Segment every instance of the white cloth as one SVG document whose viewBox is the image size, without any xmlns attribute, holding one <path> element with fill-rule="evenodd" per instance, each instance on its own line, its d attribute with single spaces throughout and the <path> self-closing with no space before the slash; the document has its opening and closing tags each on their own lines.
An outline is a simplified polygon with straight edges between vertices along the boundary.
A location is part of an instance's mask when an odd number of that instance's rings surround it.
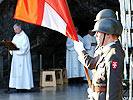
<svg viewBox="0 0 133 100">
<path fill-rule="evenodd" d="M 88 99 L 91 100 L 93 100 L 92 94 L 93 96 L 93 92 L 92 88 L 88 88 L 87 91 L 88 95 Z"/>
<path fill-rule="evenodd" d="M 84 77 L 85 77 L 85 74 L 83 66 L 78 59 L 78 55 L 74 48 L 74 40 L 73 40 L 69 38 L 67 38 L 66 45 L 66 62 L 67 76 L 69 78 Z M 82 39 L 84 39 L 79 35 L 78 34 L 78 38 L 82 43 Z"/>
<path fill-rule="evenodd" d="M 75 41 L 74 42 L 74 47 L 75 51 L 79 54 L 78 55 L 82 54 L 82 51 L 85 50 L 85 49 L 82 42 L 79 40 L 79 42 Z"/>
<path fill-rule="evenodd" d="M 96 46 L 91 46 L 91 43 L 96 43 L 96 38 L 95 37 L 90 35 L 91 34 L 88 34 L 83 37 L 83 41 L 84 47 L 86 51 L 89 55 L 89 56 L 94 57 L 94 53 Z M 91 80 L 92 80 L 92 71 L 90 70 L 88 70 L 89 75 Z M 87 80 L 85 77 L 84 80 Z"/>
<path fill-rule="evenodd" d="M 96 38 L 95 37 L 90 35 L 91 34 L 88 34 L 83 37 L 83 41 L 84 47 L 89 55 L 92 57 L 94 57 L 94 53 L 96 46 L 91 46 L 91 43 L 96 43 Z"/>
<path fill-rule="evenodd" d="M 12 56 L 11 70 L 10 75 L 9 86 L 10 88 L 23 89 L 30 89 L 34 87 L 33 81 L 32 68 L 31 58 L 30 51 L 30 45 L 28 37 L 24 32 L 23 30 L 21 33 L 17 34 L 14 36 L 12 42 L 20 49 L 18 50 L 10 51 L 10 53 Z"/>
</svg>

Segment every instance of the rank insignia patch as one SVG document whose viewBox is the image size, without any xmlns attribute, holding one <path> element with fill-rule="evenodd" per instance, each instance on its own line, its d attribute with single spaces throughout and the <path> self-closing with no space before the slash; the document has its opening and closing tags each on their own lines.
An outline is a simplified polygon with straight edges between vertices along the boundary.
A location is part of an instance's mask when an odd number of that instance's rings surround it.
<svg viewBox="0 0 133 100">
<path fill-rule="evenodd" d="M 112 68 L 115 69 L 117 68 L 118 64 L 118 62 L 114 61 L 112 61 Z"/>
</svg>

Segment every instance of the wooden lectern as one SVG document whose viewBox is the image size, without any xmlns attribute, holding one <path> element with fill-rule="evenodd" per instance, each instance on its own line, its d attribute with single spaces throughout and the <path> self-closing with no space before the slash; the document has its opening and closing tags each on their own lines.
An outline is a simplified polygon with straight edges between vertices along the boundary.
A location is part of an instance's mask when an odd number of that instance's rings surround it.
<svg viewBox="0 0 133 100">
<path fill-rule="evenodd" d="M 15 44 L 10 41 L 3 41 L 5 40 L 1 41 L 1 42 L 4 46 L 8 48 L 8 59 L 10 59 L 10 55 L 9 50 L 19 50 L 19 48 L 17 48 Z"/>
<path fill-rule="evenodd" d="M 6 46 L 9 50 L 19 50 L 19 48 L 17 48 L 15 44 L 10 41 L 1 41 L 2 44 Z"/>
<path fill-rule="evenodd" d="M 8 67 L 9 65 L 8 70 L 8 84 L 9 82 L 9 78 L 10 66 L 10 55 L 9 50 L 19 50 L 19 48 L 17 48 L 15 44 L 10 41 L 3 41 L 5 40 L 1 41 L 1 45 L 2 44 L 6 47 L 8 48 Z M 4 92 L 8 92 L 9 90 L 9 86 L 7 91 Z"/>
</svg>

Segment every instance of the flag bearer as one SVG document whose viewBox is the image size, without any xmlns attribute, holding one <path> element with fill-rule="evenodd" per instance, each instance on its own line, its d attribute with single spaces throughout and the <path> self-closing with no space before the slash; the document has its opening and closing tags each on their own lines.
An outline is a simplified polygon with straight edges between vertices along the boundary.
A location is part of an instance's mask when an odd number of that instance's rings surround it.
<svg viewBox="0 0 133 100">
<path fill-rule="evenodd" d="M 79 61 L 87 68 L 93 70 L 91 69 L 95 69 L 96 71 L 94 75 L 92 83 L 93 85 L 92 91 L 93 91 L 91 95 L 92 95 L 92 100 L 122 100 L 122 81 L 123 75 L 124 57 L 124 52 L 118 40 L 118 38 L 120 35 L 118 32 L 117 28 L 119 27 L 117 23 L 117 22 L 112 19 L 101 19 L 95 23 L 93 31 L 96 32 L 95 35 L 98 45 L 103 47 L 101 53 L 95 57 L 90 57 L 86 52 L 83 46 L 82 42 L 76 42 L 75 40 L 74 45 L 75 49 L 77 52 L 79 56 Z"/>
</svg>

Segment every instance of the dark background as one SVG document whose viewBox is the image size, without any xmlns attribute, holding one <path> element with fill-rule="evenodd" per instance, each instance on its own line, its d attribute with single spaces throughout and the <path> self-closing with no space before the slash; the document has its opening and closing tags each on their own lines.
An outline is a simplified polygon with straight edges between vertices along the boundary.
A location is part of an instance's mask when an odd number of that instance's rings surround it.
<svg viewBox="0 0 133 100">
<path fill-rule="evenodd" d="M 55 68 L 65 68 L 66 54 L 66 41 L 67 37 L 66 37 L 60 33 L 57 32 L 43 27 L 27 23 L 17 20 L 13 19 L 14 14 L 16 5 L 17 4 L 17 0 L 0 0 L 0 41 L 5 40 L 12 40 L 12 38 L 15 34 L 12 27 L 16 22 L 20 22 L 23 26 L 23 30 L 26 32 L 29 37 L 30 42 L 31 46 L 31 51 L 33 67 L 34 77 L 34 81 L 39 81 L 40 63 L 40 53 L 42 56 L 42 69 Z M 76 25 L 79 29 L 79 35 L 83 36 L 87 34 L 88 29 L 93 29 L 95 16 L 101 10 L 106 8 L 107 9 L 109 8 L 115 11 L 119 11 L 119 1 L 117 0 L 67 0 L 68 4 L 71 14 L 75 27 Z M 9 61 L 8 59 L 7 48 L 5 48 L 1 43 L 0 46 L 0 84 L 7 84 L 8 76 L 10 69 L 10 68 L 11 56 Z"/>
</svg>

